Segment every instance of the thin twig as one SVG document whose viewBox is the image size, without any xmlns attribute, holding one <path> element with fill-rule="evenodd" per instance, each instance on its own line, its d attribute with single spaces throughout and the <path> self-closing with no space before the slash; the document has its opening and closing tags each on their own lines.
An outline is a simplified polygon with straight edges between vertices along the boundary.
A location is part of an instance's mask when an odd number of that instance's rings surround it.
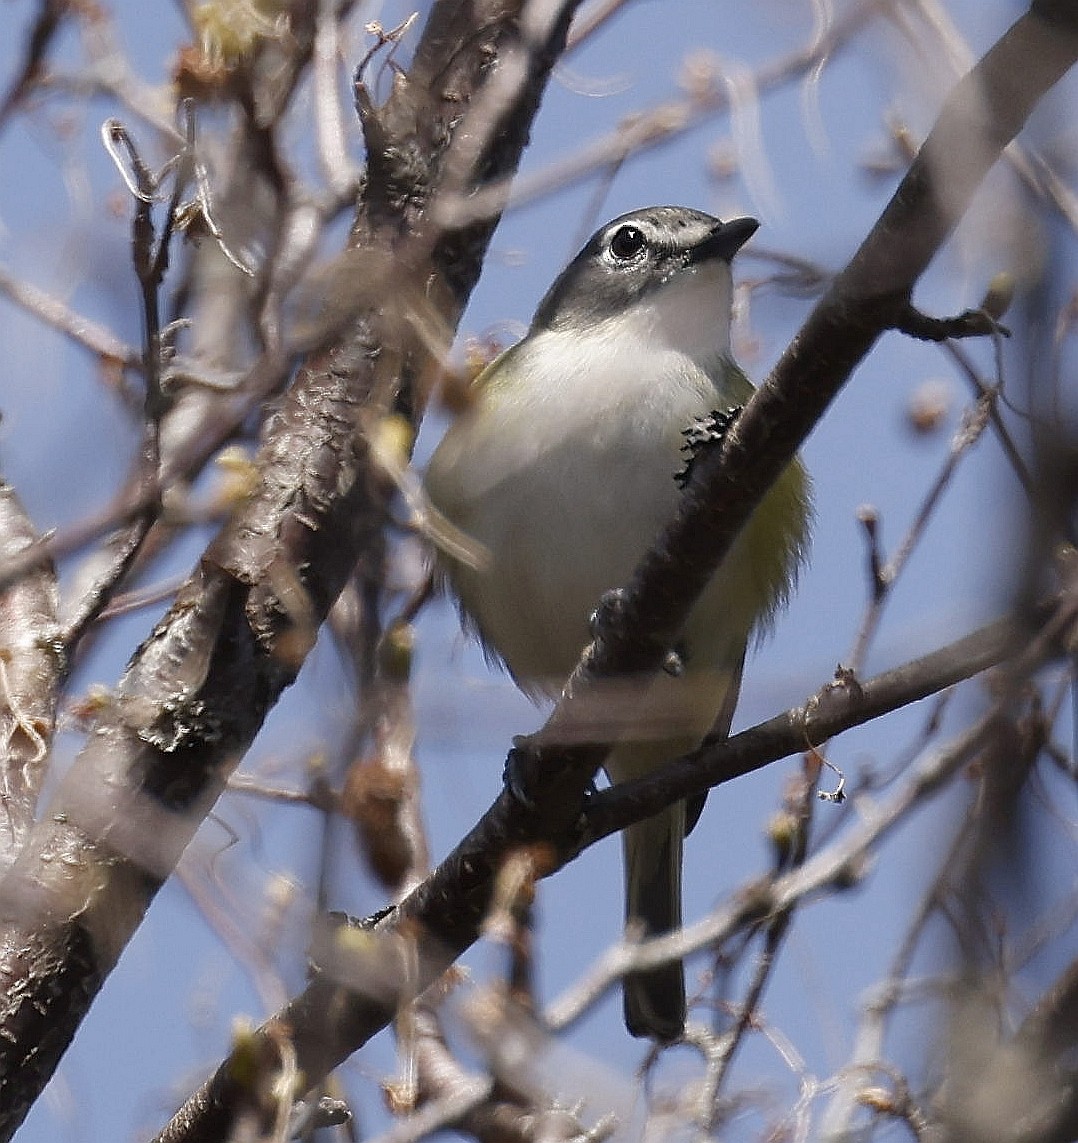
<svg viewBox="0 0 1078 1143">
<path fill-rule="evenodd" d="M 0 267 L 0 292 L 41 322 L 62 333 L 76 344 L 106 362 L 115 362 L 126 370 L 141 371 L 143 364 L 142 354 L 132 346 L 124 342 L 105 327 L 73 311 L 61 301 L 27 282 L 15 278 L 6 268 Z"/>
<path fill-rule="evenodd" d="M 576 153 L 549 165 L 544 170 L 502 183 L 495 182 L 484 190 L 439 204 L 445 225 L 463 225 L 517 208 L 557 190 L 568 187 L 597 172 L 684 135 L 712 117 L 730 111 L 730 92 L 719 85 L 709 88 L 705 99 L 698 95 L 667 103 L 624 120 L 614 132 L 597 140 Z M 821 60 L 832 57 L 878 15 L 889 10 L 896 0 L 865 0 L 833 23 L 826 35 L 815 37 L 807 46 L 762 67 L 754 78 L 754 88 L 761 94 L 776 89 L 816 68 Z"/>
<path fill-rule="evenodd" d="M 968 410 L 952 440 L 944 463 L 921 503 L 895 554 L 874 575 L 874 589 L 846 665 L 856 674 L 861 669 L 870 644 L 881 620 L 884 608 L 894 585 L 926 531 L 932 516 L 944 493 L 952 481 L 960 463 L 980 438 L 989 422 L 991 409 L 995 404 L 997 390 L 989 390 Z"/>
</svg>

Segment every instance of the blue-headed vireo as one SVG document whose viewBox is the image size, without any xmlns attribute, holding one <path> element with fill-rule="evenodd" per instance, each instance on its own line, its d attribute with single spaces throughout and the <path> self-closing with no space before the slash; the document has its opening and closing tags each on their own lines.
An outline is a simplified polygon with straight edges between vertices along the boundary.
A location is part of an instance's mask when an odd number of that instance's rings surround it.
<svg viewBox="0 0 1078 1143">
<path fill-rule="evenodd" d="M 695 210 L 663 205 L 623 215 L 600 229 L 552 285 L 523 340 L 500 356 L 476 379 L 472 405 L 453 422 L 429 463 L 424 482 L 431 504 L 484 552 L 472 563 L 443 554 L 439 559 L 469 623 L 529 695 L 556 696 L 589 639 L 589 619 L 605 593 L 628 582 L 638 561 L 677 511 L 686 429 L 746 403 L 754 388 L 731 357 L 732 258 L 758 227 L 747 217 L 725 222 Z M 604 766 L 613 783 L 637 777 L 696 746 L 713 727 L 725 735 L 734 709 L 747 642 L 787 595 L 803 554 L 809 522 L 807 477 L 795 460 L 763 499 L 691 613 L 677 648 L 682 670 L 611 689 L 608 722 L 596 738 L 617 741 Z M 682 839 L 703 806 L 695 805 L 679 804 L 625 831 L 626 915 L 650 937 L 680 927 Z M 624 1015 L 630 1032 L 668 1042 L 682 1033 L 687 1012 L 683 967 L 678 962 L 626 978 Z"/>
</svg>

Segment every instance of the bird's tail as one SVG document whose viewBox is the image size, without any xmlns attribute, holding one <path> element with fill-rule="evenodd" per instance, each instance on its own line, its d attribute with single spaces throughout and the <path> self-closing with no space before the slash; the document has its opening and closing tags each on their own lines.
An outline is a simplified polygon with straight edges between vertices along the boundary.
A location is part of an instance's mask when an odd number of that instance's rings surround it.
<svg viewBox="0 0 1078 1143">
<path fill-rule="evenodd" d="M 711 727 L 720 737 L 727 734 L 737 697 L 744 652 L 744 640 L 735 643 L 729 656 L 730 665 L 673 676 L 660 675 L 649 681 L 647 689 L 635 692 L 635 724 L 603 763 L 612 781 L 619 782 L 641 777 L 697 745 Z M 663 935 L 682 927 L 682 850 L 686 827 L 693 827 L 703 805 L 703 795 L 692 800 L 689 808 L 681 801 L 649 819 L 627 828 L 623 834 L 627 922 L 635 922 L 646 938 Z M 624 985 L 625 1022 L 631 1034 L 666 1042 L 679 1038 L 684 1030 L 687 1007 L 683 964 L 675 961 L 661 967 L 627 976 Z"/>
<path fill-rule="evenodd" d="M 685 825 L 685 810 L 681 802 L 653 817 L 627 828 L 623 834 L 627 922 L 635 924 L 645 937 L 658 936 L 680 928 L 682 848 Z M 668 1042 L 683 1034 L 686 1017 L 685 977 L 682 962 L 678 960 L 654 969 L 629 975 L 624 982 L 624 1010 L 626 1026 L 632 1035 Z"/>
</svg>

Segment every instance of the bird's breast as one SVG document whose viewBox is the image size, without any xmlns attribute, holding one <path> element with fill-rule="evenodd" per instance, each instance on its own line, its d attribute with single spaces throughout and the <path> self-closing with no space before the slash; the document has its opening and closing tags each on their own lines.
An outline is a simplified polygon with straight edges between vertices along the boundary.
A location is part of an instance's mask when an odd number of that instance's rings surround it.
<svg viewBox="0 0 1078 1143">
<path fill-rule="evenodd" d="M 459 568 L 452 574 L 456 590 L 488 645 L 504 658 L 517 677 L 542 689 L 557 689 L 589 638 L 588 618 L 605 591 L 624 585 L 663 525 L 674 515 L 680 493 L 674 477 L 683 465 L 683 430 L 722 401 L 707 372 L 688 357 L 656 346 L 587 344 L 544 333 L 536 345 L 518 347 L 510 379 L 502 383 L 495 374 L 477 409 L 454 425 L 435 459 L 431 489 L 436 505 L 487 551 L 489 562 L 483 570 Z M 452 465 L 452 480 L 437 470 Z"/>
</svg>

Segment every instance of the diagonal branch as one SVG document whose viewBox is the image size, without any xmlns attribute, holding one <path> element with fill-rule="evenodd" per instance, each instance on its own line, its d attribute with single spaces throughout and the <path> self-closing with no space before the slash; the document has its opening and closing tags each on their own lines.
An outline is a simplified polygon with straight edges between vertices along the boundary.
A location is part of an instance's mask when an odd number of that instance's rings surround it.
<svg viewBox="0 0 1078 1143">
<path fill-rule="evenodd" d="M 425 204 L 445 175 L 458 137 L 474 126 L 463 112 L 499 70 L 498 60 L 521 47 L 518 29 L 526 23 L 532 33 L 517 84 L 491 118 L 488 141 L 462 176 L 476 185 L 515 169 L 553 62 L 561 48 L 576 0 L 479 0 L 467 5 L 440 0 L 433 6 L 416 58 L 416 79 L 395 85 L 386 131 L 390 157 L 399 163 L 421 153 L 425 164 L 370 178 L 359 206 L 351 288 L 364 299 L 343 334 L 308 362 L 266 430 L 258 461 L 262 482 L 207 550 L 174 604 L 135 656 L 84 748 L 0 890 L 0 1087 L 0 1139 L 9 1138 L 46 1082 L 129 937 L 283 689 L 290 684 L 360 553 L 380 536 L 392 490 L 366 443 L 373 403 L 388 407 L 396 389 L 430 368 L 431 347 L 410 321 L 396 321 L 387 299 L 400 236 L 419 232 Z M 443 327 L 454 328 L 481 267 L 495 218 L 461 232 L 432 234 L 427 257 L 407 268 L 426 286 Z M 396 198 L 402 177 L 409 178 L 410 195 Z"/>
<path fill-rule="evenodd" d="M 607 749 L 594 741 L 595 709 L 601 702 L 602 680 L 628 672 L 642 675 L 658 670 L 692 607 L 750 514 L 880 335 L 904 318 L 915 283 L 968 206 L 979 183 L 1045 93 L 1078 60 L 1078 12 L 1073 5 L 1034 3 L 952 92 L 926 142 L 881 217 L 847 266 L 836 279 L 718 448 L 701 460 L 685 493 L 679 514 L 645 558 L 567 685 L 563 698 L 521 759 L 522 776 L 531 798 L 544 805 L 559 792 L 564 807 L 587 788 Z"/>
<path fill-rule="evenodd" d="M 399 1001 L 424 989 L 477 937 L 501 862 L 515 846 L 566 834 L 577 819 L 584 791 L 603 755 L 602 745 L 565 745 L 594 742 L 594 710 L 603 703 L 600 682 L 605 676 L 654 668 L 745 519 L 882 332 L 892 327 L 905 311 L 914 284 L 966 208 L 979 182 L 1044 94 L 1078 58 L 1078 19 L 1071 5 L 1035 3 L 954 91 L 930 136 L 885 212 L 845 271 L 840 274 L 718 451 L 699 466 L 678 518 L 643 563 L 610 628 L 587 653 L 545 729 L 521 752 L 532 808 L 504 793 L 442 865 L 379 926 L 386 940 L 355 942 L 349 925 L 328 932 L 316 959 L 322 969 L 305 992 L 258 1032 L 267 1043 L 289 1029 L 308 1083 L 314 1083 L 389 1021 Z M 160 1135 L 159 1142 L 219 1138 L 243 1090 L 231 1057 Z"/>
<path fill-rule="evenodd" d="M 946 686 L 959 679 L 958 664 L 965 661 L 971 674 L 1009 657 L 1000 688 L 987 711 L 946 747 L 925 758 L 899 790 L 881 804 L 861 806 L 858 822 L 841 840 L 816 852 L 807 862 L 734 896 L 732 903 L 691 926 L 635 946 L 624 943 L 611 951 L 590 975 L 573 986 L 571 999 L 555 1004 L 547 1017 L 558 1028 L 581 1014 L 584 998 L 592 998 L 629 971 L 641 971 L 729 939 L 741 926 L 783 914 L 809 894 L 831 885 L 843 887 L 855 879 L 865 857 L 912 809 L 937 794 L 964 765 L 1000 740 L 1000 728 L 1017 693 L 1046 662 L 1061 656 L 1073 640 L 1078 620 L 1078 581 L 1072 579 L 1053 603 L 1030 627 L 1003 620 L 948 647 L 870 681 L 845 704 L 832 705 L 814 698 L 807 704 L 711 748 L 697 752 L 695 758 L 721 781 L 756 767 L 743 765 L 745 753 L 777 754 L 785 746 L 790 753 L 799 733 L 810 727 L 809 735 L 827 738 L 862 721 L 886 699 L 899 705 L 925 697 L 933 676 Z M 624 825 L 616 803 L 620 789 L 596 797 L 614 807 L 603 827 Z M 1044 1044 L 1059 1047 L 1070 1028 L 1056 1015 L 1052 1036 L 1043 1035 Z M 693 754 L 667 769 L 691 770 Z M 1073 987 L 1060 1006 L 1067 1013 L 1074 1008 Z M 643 789 L 653 779 L 633 784 Z"/>
</svg>

